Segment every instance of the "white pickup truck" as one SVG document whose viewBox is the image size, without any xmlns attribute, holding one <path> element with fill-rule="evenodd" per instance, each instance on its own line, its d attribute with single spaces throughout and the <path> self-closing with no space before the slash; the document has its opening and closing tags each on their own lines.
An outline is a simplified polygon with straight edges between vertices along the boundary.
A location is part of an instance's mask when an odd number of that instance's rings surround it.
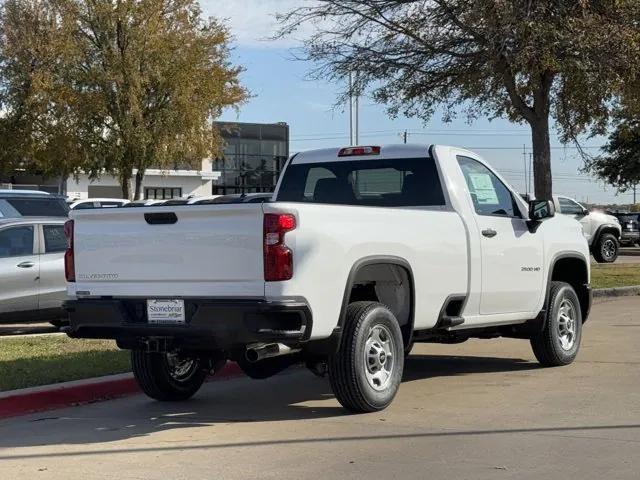
<svg viewBox="0 0 640 480">
<path fill-rule="evenodd" d="M 158 400 L 183 400 L 195 394 L 208 374 L 231 358 L 252 378 L 266 378 L 293 364 L 304 362 L 317 375 L 327 372 L 336 397 L 348 410 L 357 412 L 382 410 L 391 402 L 400 385 L 405 358 L 414 342 L 460 343 L 470 338 L 506 337 L 528 339 L 539 362 L 546 366 L 568 365 L 576 357 L 591 303 L 589 249 L 578 222 L 563 215 L 554 216 L 553 202 L 540 200 L 528 204 L 481 158 L 470 151 L 444 146 L 392 145 L 323 149 L 293 155 L 284 169 L 271 202 L 259 204 L 210 204 L 73 211 L 66 227 L 70 245 L 66 255 L 70 324 L 65 331 L 73 338 L 114 338 L 120 347 L 131 350 L 134 374 L 145 393 Z"/>
</svg>

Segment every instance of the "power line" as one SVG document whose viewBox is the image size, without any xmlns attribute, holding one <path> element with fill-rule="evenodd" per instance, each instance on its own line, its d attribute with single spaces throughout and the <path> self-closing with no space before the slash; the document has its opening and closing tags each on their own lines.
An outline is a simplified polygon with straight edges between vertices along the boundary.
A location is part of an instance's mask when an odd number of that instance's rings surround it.
<svg viewBox="0 0 640 480">
<path fill-rule="evenodd" d="M 308 138 L 290 138 L 290 142 L 308 142 L 330 140 L 338 140 L 349 139 L 349 135 L 341 135 L 337 136 L 332 136 Z M 598 149 L 602 148 L 604 145 L 588 146 L 583 146 L 579 147 L 574 145 L 564 145 L 562 146 L 551 146 L 550 150 L 575 150 Z M 474 146 L 476 147 L 465 146 L 464 148 L 479 150 L 520 150 L 520 147 L 490 146 Z M 473 136 L 473 133 L 454 133 L 448 132 L 434 135 L 459 136 Z M 369 137 L 380 136 L 380 133 L 372 132 L 368 132 L 366 133 L 360 133 L 358 137 Z M 419 132 L 406 131 L 411 135 L 433 135 L 427 133 Z M 481 136 L 483 134 L 477 134 Z"/>
<path fill-rule="evenodd" d="M 445 134 L 449 133 L 454 134 L 467 134 L 472 133 L 482 135 L 501 136 L 506 133 L 511 134 L 530 135 L 530 132 L 525 130 L 502 130 L 498 131 L 490 129 L 455 129 L 448 128 L 444 129 L 428 129 L 424 130 L 406 129 L 408 133 L 419 134 Z M 326 136 L 333 136 L 340 135 L 344 136 L 344 132 L 311 132 L 309 133 L 299 133 L 291 136 L 290 138 Z M 394 133 L 405 129 L 399 128 L 389 129 L 369 130 L 363 133 L 367 134 L 374 133 Z"/>
</svg>

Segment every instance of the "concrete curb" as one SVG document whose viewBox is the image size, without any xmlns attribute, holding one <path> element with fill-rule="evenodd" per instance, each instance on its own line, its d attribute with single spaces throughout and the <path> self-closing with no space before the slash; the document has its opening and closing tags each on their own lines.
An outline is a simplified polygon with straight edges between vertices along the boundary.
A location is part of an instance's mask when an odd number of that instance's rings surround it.
<svg viewBox="0 0 640 480">
<path fill-rule="evenodd" d="M 62 383 L 4 392 L 0 393 L 0 419 L 7 418 L 82 404 L 91 403 L 141 393 L 132 373 L 123 374 Z M 209 381 L 224 380 L 242 375 L 242 371 L 236 363 L 230 362 Z"/>
<path fill-rule="evenodd" d="M 595 299 L 600 298 L 605 298 L 625 296 L 635 296 L 640 295 L 640 285 L 636 285 L 634 286 L 616 287 L 612 288 L 596 289 L 593 290 L 593 296 Z"/>
</svg>

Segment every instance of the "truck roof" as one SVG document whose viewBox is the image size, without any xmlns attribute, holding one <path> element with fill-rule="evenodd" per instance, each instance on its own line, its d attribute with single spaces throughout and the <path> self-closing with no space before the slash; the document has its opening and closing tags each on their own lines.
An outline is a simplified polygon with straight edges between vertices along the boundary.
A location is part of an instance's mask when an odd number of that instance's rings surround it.
<svg viewBox="0 0 640 480">
<path fill-rule="evenodd" d="M 410 158 L 416 158 L 428 156 L 431 145 L 427 144 L 390 144 L 386 145 L 368 145 L 339 147 L 318 149 L 301 152 L 293 156 L 290 164 L 323 163 L 329 161 L 333 158 L 337 161 L 377 159 Z M 360 150 L 366 153 L 359 154 Z"/>
</svg>

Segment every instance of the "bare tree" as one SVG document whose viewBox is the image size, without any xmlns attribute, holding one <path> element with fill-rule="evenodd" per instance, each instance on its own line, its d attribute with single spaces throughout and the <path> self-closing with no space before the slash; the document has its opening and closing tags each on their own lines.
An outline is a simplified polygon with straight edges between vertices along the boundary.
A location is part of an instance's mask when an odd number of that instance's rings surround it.
<svg viewBox="0 0 640 480">
<path fill-rule="evenodd" d="M 602 133 L 606 128 L 610 108 L 618 90 L 638 62 L 638 30 L 634 23 L 640 9 L 636 0 L 605 1 L 521 0 L 317 0 L 278 17 L 282 27 L 278 36 L 291 36 L 302 26 L 313 25 L 314 33 L 305 43 L 299 58 L 316 62 L 311 77 L 338 80 L 346 78 L 350 72 L 358 72 L 355 89 L 362 91 L 369 89 L 374 99 L 387 105 L 391 115 L 401 114 L 428 120 L 439 106 L 444 107 L 446 121 L 463 110 L 471 119 L 505 117 L 514 122 L 526 122 L 531 129 L 534 160 L 535 190 L 537 198 L 550 198 L 552 191 L 550 152 L 550 121 L 555 120 L 562 141 L 570 141 L 586 131 Z"/>
</svg>

